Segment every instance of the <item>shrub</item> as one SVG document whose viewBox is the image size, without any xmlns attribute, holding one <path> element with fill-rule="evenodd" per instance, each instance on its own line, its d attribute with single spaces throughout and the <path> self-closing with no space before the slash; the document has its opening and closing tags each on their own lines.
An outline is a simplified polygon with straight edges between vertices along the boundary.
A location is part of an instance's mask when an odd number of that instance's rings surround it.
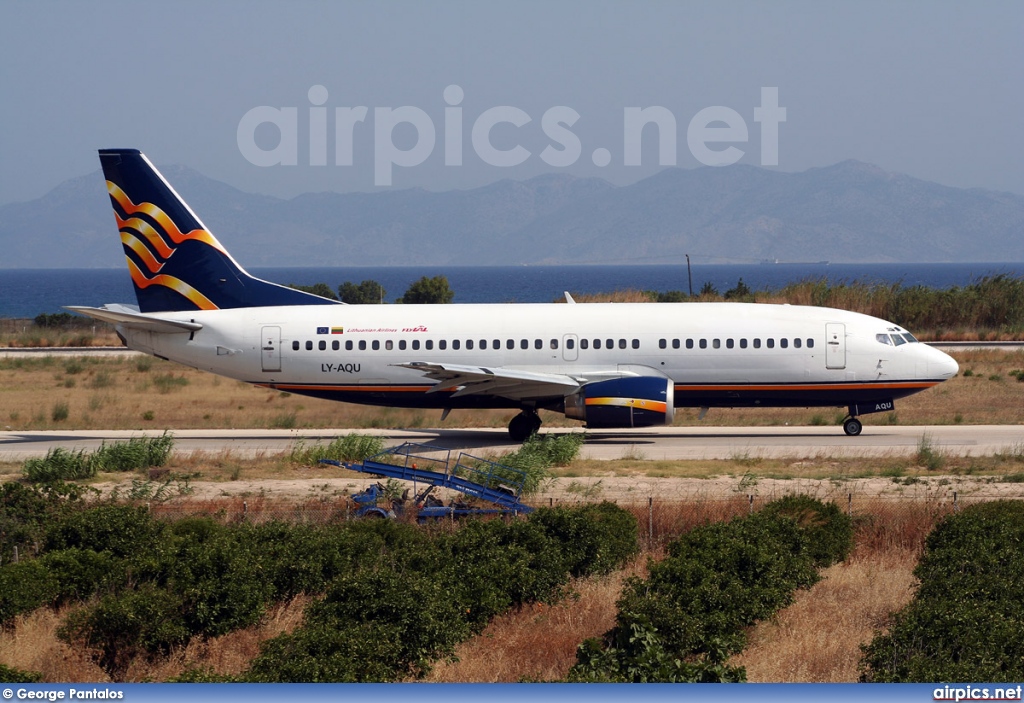
<svg viewBox="0 0 1024 703">
<path fill-rule="evenodd" d="M 878 634 L 864 649 L 861 665 L 862 680 L 880 682 L 967 681 L 1013 682 L 1024 678 L 1024 557 L 1019 546 L 1024 542 L 1024 504 L 1013 501 L 999 501 L 971 506 L 939 524 L 927 539 L 925 553 L 914 573 L 921 583 L 913 602 L 897 613 L 888 634 Z"/>
<path fill-rule="evenodd" d="M 164 465 L 173 449 L 173 435 L 166 432 L 159 437 L 132 437 L 126 442 L 116 442 L 108 445 L 104 442 L 99 449 L 90 458 L 94 471 L 117 472 L 126 472 Z"/>
<path fill-rule="evenodd" d="M 91 465 L 88 457 L 82 449 L 76 452 L 58 447 L 49 450 L 43 459 L 27 459 L 23 465 L 23 472 L 30 481 L 40 483 L 86 479 L 95 475 L 95 470 Z"/>
<path fill-rule="evenodd" d="M 65 402 L 59 402 L 53 405 L 51 413 L 51 419 L 55 422 L 60 422 L 66 420 L 69 415 L 69 405 Z"/>
<path fill-rule="evenodd" d="M 815 567 L 824 568 L 845 560 L 853 547 L 853 520 L 834 503 L 825 503 L 805 495 L 796 495 L 783 498 L 770 503 L 761 511 L 767 515 L 780 515 L 794 520 L 806 536 L 807 550 L 814 562 Z"/>
<path fill-rule="evenodd" d="M 568 571 L 574 577 L 608 573 L 622 566 L 639 551 L 637 520 L 632 514 L 609 502 L 574 508 L 561 507 L 540 509 L 530 516 L 529 520 L 542 526 L 548 536 L 558 543 L 566 557 Z"/>
<path fill-rule="evenodd" d="M 351 462 L 360 461 L 380 453 L 384 450 L 384 439 L 377 437 L 357 434 L 353 433 L 336 439 L 325 445 L 318 443 L 307 445 L 301 441 L 297 442 L 290 454 L 290 461 L 307 465 L 314 465 L 322 459 L 329 459 L 342 462 L 347 461 Z"/>
<path fill-rule="evenodd" d="M 18 669 L 0 664 L 0 683 L 39 683 L 42 679 L 42 674 L 38 672 L 31 672 Z"/>
<path fill-rule="evenodd" d="M 154 548 L 164 528 L 162 524 L 153 520 L 145 508 L 128 506 L 105 505 L 69 515 L 49 529 L 45 538 L 46 550 L 57 550 L 73 548 L 85 549 L 100 552 L 106 551 L 118 557 L 131 556 L 136 559 L 141 559 Z"/>
<path fill-rule="evenodd" d="M 49 572 L 45 565 L 35 559 L 29 559 L 0 567 L 0 625 L 9 623 L 16 615 L 32 611 L 56 598 L 59 588 L 57 581 Z"/>
</svg>

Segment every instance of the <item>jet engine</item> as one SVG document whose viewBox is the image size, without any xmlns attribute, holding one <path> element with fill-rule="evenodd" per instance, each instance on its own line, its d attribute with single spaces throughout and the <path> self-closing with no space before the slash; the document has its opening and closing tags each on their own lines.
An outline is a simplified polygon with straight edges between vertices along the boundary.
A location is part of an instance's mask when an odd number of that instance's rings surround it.
<svg viewBox="0 0 1024 703">
<path fill-rule="evenodd" d="M 671 380 L 665 377 L 643 376 L 618 378 L 586 384 L 577 391 L 565 397 L 565 415 L 570 418 L 583 421 L 591 428 L 622 428 L 645 427 L 672 423 L 674 416 L 674 386 Z"/>
</svg>

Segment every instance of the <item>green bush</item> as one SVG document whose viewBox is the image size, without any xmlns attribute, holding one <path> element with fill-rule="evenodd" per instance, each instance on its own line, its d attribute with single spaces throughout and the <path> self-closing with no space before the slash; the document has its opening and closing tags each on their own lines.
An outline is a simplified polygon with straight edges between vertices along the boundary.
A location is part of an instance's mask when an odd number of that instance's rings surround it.
<svg viewBox="0 0 1024 703">
<path fill-rule="evenodd" d="M 629 682 L 674 681 L 704 682 L 745 680 L 745 671 L 726 665 L 727 658 L 743 649 L 746 629 L 755 622 L 768 617 L 791 602 L 795 591 L 817 582 L 816 562 L 824 564 L 849 551 L 853 533 L 843 529 L 842 515 L 811 499 L 793 498 L 773 504 L 757 514 L 699 528 L 670 543 L 666 559 L 649 565 L 647 579 L 628 578 L 619 601 L 615 627 L 600 640 L 589 640 L 578 648 L 577 663 L 570 672 L 569 680 Z M 813 551 L 808 547 L 813 539 L 835 540 Z"/>
<path fill-rule="evenodd" d="M 921 584 L 913 601 L 897 613 L 887 634 L 878 634 L 865 648 L 861 664 L 862 680 L 875 682 L 976 681 L 1007 683 L 1024 679 L 1024 535 L 1024 504 L 1017 501 L 999 501 L 971 506 L 939 524 L 928 537 L 924 554 L 915 572 Z"/>
<path fill-rule="evenodd" d="M 548 535 L 561 545 L 561 549 L 566 556 L 568 572 L 574 577 L 608 573 L 625 565 L 626 561 L 639 551 L 637 519 L 630 513 L 609 502 L 581 507 L 542 508 L 530 516 L 529 520 L 542 526 Z"/>
<path fill-rule="evenodd" d="M 42 674 L 38 672 L 31 672 L 18 669 L 0 664 L 0 683 L 39 683 L 42 679 Z"/>
<path fill-rule="evenodd" d="M 139 559 L 154 549 L 164 528 L 163 524 L 153 520 L 145 508 L 129 506 L 102 505 L 85 511 L 71 514 L 50 528 L 45 536 L 45 548 L 49 551 L 76 548 L 98 552 L 108 551 L 115 556 Z"/>
<path fill-rule="evenodd" d="M 56 579 L 42 562 L 36 559 L 27 559 L 16 563 L 8 564 L 0 568 L 0 625 L 8 624 L 17 615 L 29 612 L 55 599 L 59 592 L 59 585 Z"/>
<path fill-rule="evenodd" d="M 805 495 L 796 495 L 783 498 L 770 503 L 761 511 L 767 515 L 780 515 L 794 520 L 806 536 L 807 549 L 817 568 L 824 568 L 845 560 L 853 547 L 853 522 L 851 517 L 846 514 L 834 503 L 825 503 Z"/>
<path fill-rule="evenodd" d="M 380 453 L 384 450 L 384 440 L 379 437 L 363 435 L 353 433 L 333 440 L 327 445 L 316 443 L 308 445 L 301 441 L 297 442 L 290 454 L 290 461 L 306 465 L 315 465 L 322 459 L 329 459 L 342 462 L 352 462 L 361 461 Z"/>
<path fill-rule="evenodd" d="M 23 465 L 23 472 L 30 481 L 41 483 L 87 479 L 95 476 L 95 470 L 91 465 L 89 458 L 82 449 L 76 452 L 58 447 L 49 450 L 43 459 L 27 459 Z"/>
<path fill-rule="evenodd" d="M 150 584 L 141 584 L 137 589 L 105 597 L 93 604 L 72 612 L 58 631 L 58 636 L 70 645 L 88 651 L 92 659 L 115 681 L 122 680 L 131 660 L 138 656 L 166 655 L 172 648 L 186 643 L 191 635 L 182 615 L 183 602 L 179 596 Z"/>
<path fill-rule="evenodd" d="M 169 457 L 174 445 L 173 435 L 166 432 L 159 437 L 148 437 L 144 436 L 134 437 L 125 442 L 116 442 L 108 445 L 104 442 L 101 446 L 89 459 L 94 473 L 99 471 L 110 472 L 127 472 L 154 467 L 163 466 Z"/>
</svg>

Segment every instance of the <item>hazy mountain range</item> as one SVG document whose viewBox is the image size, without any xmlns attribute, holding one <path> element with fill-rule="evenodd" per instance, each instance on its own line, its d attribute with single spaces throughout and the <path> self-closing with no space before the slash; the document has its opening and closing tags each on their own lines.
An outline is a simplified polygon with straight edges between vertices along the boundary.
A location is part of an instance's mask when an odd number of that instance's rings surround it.
<svg viewBox="0 0 1024 703">
<path fill-rule="evenodd" d="M 471 190 L 434 193 L 419 189 L 347 194 L 329 193 L 307 194 L 287 200 L 247 193 L 183 167 L 163 167 L 162 172 L 239 262 L 246 266 L 441 265 L 679 263 L 688 253 L 695 262 L 746 262 L 768 259 L 784 261 L 895 262 L 1024 261 L 1024 196 L 980 189 L 958 189 L 888 172 L 863 162 L 845 161 L 832 166 L 792 174 L 739 165 L 721 168 L 669 169 L 629 186 L 618 187 L 600 179 L 548 174 L 520 182 L 507 180 Z M 0 206 L 0 268 L 119 267 L 124 259 L 100 172 L 67 181 L 37 200 Z"/>
</svg>

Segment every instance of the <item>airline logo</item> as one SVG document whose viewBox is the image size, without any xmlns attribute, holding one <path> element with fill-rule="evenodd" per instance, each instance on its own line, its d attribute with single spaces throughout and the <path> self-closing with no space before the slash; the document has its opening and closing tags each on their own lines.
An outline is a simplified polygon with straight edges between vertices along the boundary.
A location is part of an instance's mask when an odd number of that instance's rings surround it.
<svg viewBox="0 0 1024 703">
<path fill-rule="evenodd" d="M 183 233 L 167 213 L 153 203 L 145 202 L 136 205 L 119 186 L 108 180 L 106 184 L 110 196 L 120 209 L 114 208 L 121 240 L 124 246 L 129 270 L 134 284 L 141 290 L 154 285 L 170 288 L 189 300 L 201 310 L 215 310 L 219 307 L 194 287 L 177 277 L 160 273 L 181 243 L 188 241 L 198 241 L 226 255 L 226 251 L 210 233 L 202 228 Z M 135 255 L 151 276 L 145 272 L 128 254 L 129 250 Z"/>
</svg>

